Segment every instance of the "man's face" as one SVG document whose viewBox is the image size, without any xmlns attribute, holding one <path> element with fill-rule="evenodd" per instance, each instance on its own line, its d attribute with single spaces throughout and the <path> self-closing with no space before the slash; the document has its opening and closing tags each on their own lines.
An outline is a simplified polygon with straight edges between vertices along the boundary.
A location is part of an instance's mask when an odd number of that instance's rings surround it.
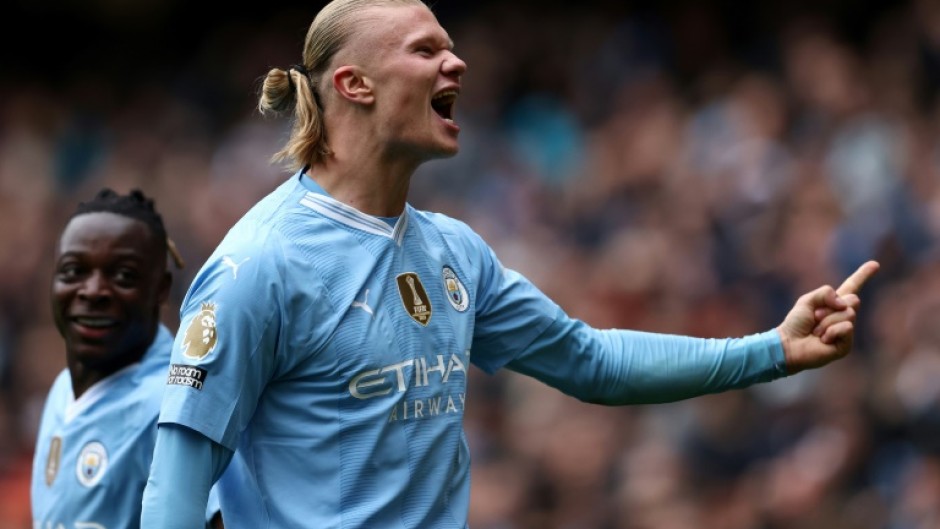
<svg viewBox="0 0 940 529">
<path fill-rule="evenodd" d="M 92 369 L 111 372 L 137 360 L 151 343 L 159 316 L 159 306 L 168 296 L 169 280 L 165 265 L 165 256 L 161 255 L 150 231 L 143 222 L 116 214 L 102 212 L 79 215 L 70 221 L 60 238 L 51 292 L 52 310 L 58 330 L 65 340 L 70 363 L 77 361 Z"/>
<path fill-rule="evenodd" d="M 372 81 L 375 98 L 374 108 L 376 129 L 393 153 L 413 157 L 418 161 L 457 154 L 459 128 L 454 120 L 454 103 L 459 92 L 461 75 L 466 71 L 466 64 L 452 52 L 453 44 L 428 7 L 422 6 L 371 7 L 363 16 L 353 37 L 362 47 L 357 51 L 363 59 L 364 75 Z"/>
</svg>

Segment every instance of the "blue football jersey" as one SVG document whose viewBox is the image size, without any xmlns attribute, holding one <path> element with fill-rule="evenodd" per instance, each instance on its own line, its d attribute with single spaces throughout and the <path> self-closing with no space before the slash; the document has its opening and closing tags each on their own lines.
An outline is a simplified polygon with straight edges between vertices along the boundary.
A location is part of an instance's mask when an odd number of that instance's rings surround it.
<svg viewBox="0 0 940 529">
<path fill-rule="evenodd" d="M 125 529 L 139 526 L 142 494 L 149 474 L 156 432 L 156 421 L 165 385 L 173 337 L 167 329 L 161 325 L 152 344 L 140 362 L 127 367 L 96 383 L 76 400 L 73 395 L 70 375 L 67 368 L 58 375 L 47 397 L 36 444 L 31 486 L 31 505 L 35 529 Z"/>
<path fill-rule="evenodd" d="M 603 402 L 658 400 L 684 397 L 686 391 L 705 393 L 781 376 L 782 350 L 775 332 L 736 341 L 718 342 L 617 332 L 598 332 L 571 318 L 519 274 L 503 268 L 487 245 L 465 224 L 442 215 L 418 211 L 409 205 L 393 225 L 344 205 L 312 187 L 299 173 L 254 206 L 232 229 L 199 272 L 184 299 L 160 422 L 185 425 L 236 452 L 219 485 L 219 494 L 227 529 L 296 527 L 465 528 L 469 503 L 469 454 L 462 427 L 470 362 L 491 373 L 505 366 L 537 377 L 576 397 Z M 663 360 L 681 373 L 659 376 L 649 371 Z M 631 395 L 626 380 L 650 386 Z M 608 356 L 618 359 L 612 362 L 591 360 Z"/>
</svg>

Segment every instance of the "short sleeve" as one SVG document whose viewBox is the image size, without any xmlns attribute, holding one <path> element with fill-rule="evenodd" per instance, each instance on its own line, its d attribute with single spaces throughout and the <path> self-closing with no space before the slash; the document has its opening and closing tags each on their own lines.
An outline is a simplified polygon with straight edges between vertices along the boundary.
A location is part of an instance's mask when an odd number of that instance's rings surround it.
<svg viewBox="0 0 940 529">
<path fill-rule="evenodd" d="M 282 313 L 281 251 L 271 238 L 262 244 L 221 245 L 196 276 L 181 308 L 180 328 L 175 340 L 159 422 L 184 425 L 234 451 L 238 435 L 246 426 L 257 405 L 259 397 L 274 369 L 278 330 Z"/>
</svg>

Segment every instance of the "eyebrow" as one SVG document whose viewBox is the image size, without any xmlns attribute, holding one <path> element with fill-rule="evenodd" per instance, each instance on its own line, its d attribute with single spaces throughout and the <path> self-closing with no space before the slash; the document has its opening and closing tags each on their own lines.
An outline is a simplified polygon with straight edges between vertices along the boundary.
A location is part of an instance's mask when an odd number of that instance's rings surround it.
<svg viewBox="0 0 940 529">
<path fill-rule="evenodd" d="M 135 251 L 117 249 L 110 252 L 113 258 L 112 260 L 143 262 L 147 261 L 136 251 Z M 66 258 L 79 258 L 87 254 L 88 252 L 77 250 L 69 250 L 59 254 L 56 261 L 60 261 Z"/>
<path fill-rule="evenodd" d="M 439 45 L 442 41 L 446 43 L 446 47 L 451 50 L 453 49 L 455 45 L 453 40 L 449 37 L 441 39 L 439 35 L 429 34 L 424 34 L 407 41 L 407 46 L 414 46 L 426 42 L 432 42 Z"/>
</svg>

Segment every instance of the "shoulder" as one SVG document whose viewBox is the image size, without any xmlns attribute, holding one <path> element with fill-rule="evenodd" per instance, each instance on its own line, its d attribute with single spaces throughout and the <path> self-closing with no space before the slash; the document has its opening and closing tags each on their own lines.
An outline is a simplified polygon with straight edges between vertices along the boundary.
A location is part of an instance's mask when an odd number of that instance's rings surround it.
<svg viewBox="0 0 940 529">
<path fill-rule="evenodd" d="M 292 224 L 302 222 L 305 209 L 302 203 L 307 191 L 293 177 L 283 183 L 253 206 L 233 225 L 217 248 L 215 254 L 224 253 L 243 253 L 257 258 L 273 245 L 281 244 L 284 232 L 289 232 Z"/>
<path fill-rule="evenodd" d="M 69 393 L 72 391 L 70 374 L 68 369 L 66 368 L 61 370 L 56 377 L 50 390 L 50 394 L 64 392 Z"/>
<path fill-rule="evenodd" d="M 272 284 L 276 290 L 283 281 L 282 277 L 291 249 L 291 243 L 285 236 L 279 225 L 283 222 L 281 215 L 268 216 L 249 212 L 229 232 L 203 264 L 195 276 L 188 290 L 187 299 L 198 293 L 224 293 L 228 296 L 255 296 L 259 290 L 268 290 Z"/>
<path fill-rule="evenodd" d="M 250 261 L 257 265 L 264 262 L 267 266 L 258 270 L 269 273 L 279 271 L 287 261 L 291 261 L 309 254 L 311 249 L 320 247 L 325 239 L 322 234 L 335 229 L 335 223 L 318 211 L 312 198 L 316 196 L 300 183 L 295 175 L 257 203 L 232 227 L 207 261 L 206 265 L 226 268 L 231 271 L 236 266 Z"/>
<path fill-rule="evenodd" d="M 431 226 L 440 234 L 444 243 L 458 261 L 467 266 L 466 270 L 480 270 L 492 268 L 497 262 L 494 252 L 485 240 L 473 229 L 467 223 L 444 214 L 439 213 L 416 210 L 414 216 L 418 223 Z"/>
<path fill-rule="evenodd" d="M 122 415 L 132 416 L 138 430 L 145 431 L 155 422 L 159 412 L 169 370 L 171 345 L 161 348 L 159 353 L 148 357 L 142 362 L 134 376 L 127 380 L 127 384 L 122 391 L 123 395 L 115 397 L 122 409 Z"/>
<path fill-rule="evenodd" d="M 466 223 L 460 220 L 441 213 L 412 209 L 411 213 L 416 222 L 422 225 L 430 226 L 439 231 L 448 243 L 478 248 L 487 245 L 480 235 L 476 232 Z"/>
<path fill-rule="evenodd" d="M 144 372 L 148 371 L 152 366 L 158 368 L 168 365 L 173 344 L 173 336 L 169 329 L 161 323 L 158 327 L 156 334 L 153 341 L 141 361 L 142 365 L 145 369 L 141 370 Z"/>
<path fill-rule="evenodd" d="M 44 414 L 54 413 L 57 410 L 64 410 L 70 401 L 72 394 L 72 390 L 71 377 L 68 369 L 63 369 L 56 377 L 47 395 L 44 410 Z"/>
</svg>

